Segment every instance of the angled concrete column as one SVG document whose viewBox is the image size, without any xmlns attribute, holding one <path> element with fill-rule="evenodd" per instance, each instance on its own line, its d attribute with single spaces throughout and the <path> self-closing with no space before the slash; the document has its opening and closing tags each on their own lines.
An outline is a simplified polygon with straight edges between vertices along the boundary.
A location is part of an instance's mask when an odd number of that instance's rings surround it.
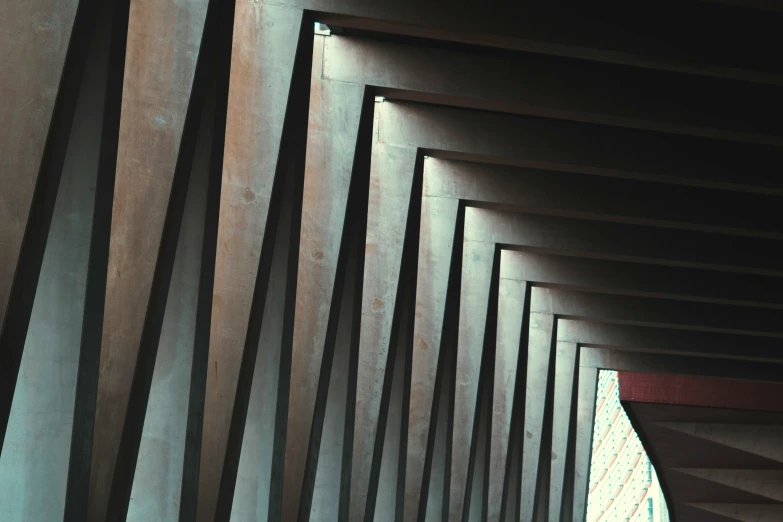
<svg viewBox="0 0 783 522">
<path fill-rule="evenodd" d="M 555 364 L 554 403 L 554 409 L 552 433 L 551 472 L 549 491 L 548 520 L 556 522 L 571 520 L 569 516 L 562 519 L 565 503 L 572 498 L 570 491 L 572 487 L 573 476 L 571 467 L 573 463 L 570 455 L 574 448 L 575 441 L 571 439 L 572 423 L 577 420 L 571 416 L 575 411 L 577 396 L 577 383 L 579 358 L 578 353 L 579 349 L 577 343 L 568 343 L 558 342 Z"/>
<path fill-rule="evenodd" d="M 471 490 L 469 497 L 469 501 L 465 507 L 467 518 L 470 522 L 480 522 L 487 519 L 488 478 L 489 450 L 491 419 L 491 400 L 493 392 L 490 379 L 491 373 L 488 368 L 481 386 L 478 409 L 476 416 L 476 431 L 474 457 L 468 473 L 469 482 L 468 486 Z M 490 361 L 486 361 L 488 366 Z"/>
<path fill-rule="evenodd" d="M 465 521 L 468 508 L 465 502 L 470 486 L 468 472 L 475 454 L 474 438 L 477 428 L 476 412 L 479 407 L 479 393 L 483 362 L 493 354 L 484 352 L 493 350 L 492 341 L 497 321 L 493 312 L 497 310 L 497 289 L 493 295 L 491 288 L 495 288 L 499 270 L 500 254 L 493 243 L 464 241 L 463 248 L 460 300 L 460 314 L 457 347 L 454 408 L 454 430 L 452 434 L 452 455 L 450 481 L 449 510 L 449 520 Z M 466 227 L 470 226 L 466 214 Z"/>
<path fill-rule="evenodd" d="M 426 457 L 425 470 L 423 474 L 425 478 L 422 488 L 423 514 L 419 513 L 418 520 L 447 522 L 448 518 L 449 479 L 451 454 L 450 440 L 453 427 L 453 409 L 454 371 L 455 359 L 452 346 L 454 340 L 450 331 L 444 332 L 440 365 L 438 369 L 439 376 L 435 378 L 435 386 L 436 392 L 434 408 L 430 430 L 433 438 Z M 411 400 L 415 398 L 412 391 Z"/>
<path fill-rule="evenodd" d="M 279 465 L 273 464 L 271 487 L 277 488 L 271 496 L 278 504 L 269 508 L 273 519 L 279 517 L 282 477 L 282 440 L 287 411 L 289 367 L 298 251 L 303 165 L 302 151 L 306 143 L 306 126 L 313 47 L 312 26 L 300 9 L 241 2 L 236 5 L 226 130 L 212 315 L 196 520 L 202 522 L 229 519 L 258 346 L 264 326 L 269 281 L 278 278 L 285 281 L 284 298 L 276 300 L 283 309 L 281 322 L 268 328 L 280 329 L 281 358 L 278 397 L 275 440 Z M 285 272 L 269 276 L 277 249 L 285 249 Z"/>
<path fill-rule="evenodd" d="M 330 368 L 332 368 L 338 330 L 351 322 L 352 308 L 340 308 L 346 277 L 354 277 L 346 268 L 349 259 L 348 244 L 358 232 L 363 240 L 365 233 L 361 224 L 367 208 L 368 164 L 371 133 L 371 103 L 363 85 L 322 80 L 323 46 L 325 37 L 319 36 L 315 46 L 311 87 L 311 105 L 308 135 L 296 305 L 292 353 L 291 378 L 283 486 L 282 520 L 294 520 L 309 512 L 316 471 L 321 466 L 318 451 L 323 419 L 330 413 L 317 410 L 330 404 Z M 338 500 L 327 493 L 327 503 Z M 331 477 L 332 484 L 336 481 L 336 475 Z"/>
<path fill-rule="evenodd" d="M 218 19 L 213 15 L 205 26 L 206 1 L 177 7 L 166 2 L 151 1 L 133 4 L 130 13 L 122 110 L 113 213 L 100 369 L 98 384 L 88 520 L 100 520 L 107 516 L 124 518 L 127 509 L 138 450 L 171 276 L 201 115 L 212 61 L 212 50 L 199 52 L 203 27 L 205 40 L 210 43 L 218 28 Z M 159 68 L 146 67 L 147 49 L 156 49 L 153 55 L 159 62 Z M 180 31 L 187 36 L 183 40 L 174 36 Z M 178 71 L 173 75 L 159 73 L 168 70 Z M 175 27 L 167 25 L 165 20 L 174 20 Z"/>
<path fill-rule="evenodd" d="M 0 408 L 0 451 L 2 450 L 42 265 L 76 113 L 92 40 L 96 39 L 97 23 L 106 21 L 101 12 L 111 11 L 112 5 L 94 1 L 56 3 L 42 0 L 20 5 L 8 5 L 0 8 L 0 59 L 4 65 L 0 78 L 0 115 L 4 124 L 0 134 L 0 272 Z"/>
<path fill-rule="evenodd" d="M 0 316 L 4 317 L 36 181 L 38 176 L 48 131 L 55 107 L 55 102 L 79 2 L 75 0 L 61 2 L 50 0 L 40 0 L 31 2 L 5 4 L 0 12 L 0 61 L 4 64 L 0 110 L 4 124 L 0 130 L 0 185 L 4 188 L 0 194 Z M 78 94 L 75 89 L 67 99 L 59 103 L 74 105 L 59 110 L 70 109 L 75 112 Z M 79 85 L 80 74 L 74 70 L 73 75 Z"/>
<path fill-rule="evenodd" d="M 246 421 L 239 456 L 236 484 L 231 505 L 231 522 L 252 519 L 266 520 L 272 508 L 279 513 L 280 505 L 270 497 L 274 487 L 279 495 L 282 486 L 283 438 L 286 416 L 280 405 L 287 403 L 288 377 L 290 373 L 290 356 L 283 353 L 283 330 L 280 326 L 284 320 L 285 307 L 275 305 L 286 301 L 287 272 L 290 268 L 289 257 L 290 228 L 281 226 L 276 233 L 276 243 L 269 271 L 279 277 L 269 278 L 264 314 L 258 341 L 258 351 L 254 368 Z M 291 207 L 287 205 L 281 210 L 281 216 L 289 216 Z M 214 364 L 207 370 L 214 373 Z"/>
<path fill-rule="evenodd" d="M 370 520 L 379 508 L 373 508 L 373 491 L 380 492 L 377 478 L 379 458 L 387 453 L 380 427 L 386 424 L 392 373 L 396 375 L 397 367 L 392 357 L 395 349 L 405 349 L 397 325 L 404 321 L 400 298 L 403 292 L 416 289 L 410 279 L 415 279 L 421 202 L 421 173 L 417 161 L 417 149 L 396 147 L 375 141 L 373 145 L 371 166 L 362 306 L 361 332 L 357 380 L 356 413 L 351 479 L 351 498 L 350 521 Z"/>
<path fill-rule="evenodd" d="M 489 471 L 488 478 L 489 490 L 487 502 L 488 508 L 487 520 L 491 522 L 506 520 L 503 516 L 515 511 L 506 499 L 513 490 L 511 472 L 513 465 L 512 448 L 514 441 L 510 437 L 513 430 L 512 421 L 514 408 L 521 409 L 515 402 L 518 388 L 525 388 L 527 353 L 527 318 L 529 314 L 529 286 L 526 282 L 500 278 L 498 292 L 497 334 L 493 390 Z M 507 253 L 501 252 L 501 265 L 506 261 Z"/>
<path fill-rule="evenodd" d="M 361 273 L 358 266 L 362 261 L 364 230 L 355 231 L 350 241 L 350 252 L 345 271 L 347 275 L 344 279 L 339 313 L 340 317 L 335 338 L 332 360 L 323 364 L 328 371 L 320 376 L 328 380 L 328 390 L 324 399 L 316 400 L 315 422 L 321 423 L 316 464 L 311 486 L 306 480 L 304 488 L 312 488 L 312 493 L 302 491 L 303 505 L 306 497 L 310 496 L 309 505 L 300 506 L 300 513 L 309 508 L 302 518 L 315 522 L 324 522 L 346 519 L 350 489 L 347 481 L 350 476 L 350 460 L 354 422 L 355 400 L 355 390 L 350 384 L 356 382 L 356 365 L 358 353 L 358 319 L 360 315 L 356 313 L 361 299 Z"/>
<path fill-rule="evenodd" d="M 572 520 L 577 521 L 585 520 L 592 450 L 593 429 L 598 373 L 599 369 L 579 367 L 577 411 L 575 448 L 573 515 Z"/>
<path fill-rule="evenodd" d="M 65 506 L 75 395 L 82 331 L 96 184 L 98 180 L 100 147 L 111 33 L 111 2 L 100 16 L 102 24 L 94 36 L 85 60 L 85 68 L 70 136 L 66 138 L 67 149 L 38 281 L 21 363 L 8 419 L 9 428 L 0 447 L 0 519 L 10 522 L 29 520 L 62 520 Z M 20 122 L 13 132 L 32 132 L 24 125 L 35 125 L 35 117 L 30 115 L 31 121 Z M 49 7 L 54 18 L 62 17 L 72 6 L 65 5 L 59 8 Z M 3 198 L 14 190 L 2 172 Z M 19 161 L 13 156 L 19 150 L 8 149 L 5 166 Z M 5 234 L 12 225 L 9 216 L 0 227 Z M 57 31 L 53 29 L 36 37 L 52 39 Z M 67 44 L 70 28 L 57 26 L 64 33 Z M 46 73 L 40 70 L 42 83 L 48 81 Z M 8 245 L 3 254 L 11 254 L 12 247 Z M 27 95 L 37 98 L 41 95 L 31 91 Z M 42 49 L 39 58 L 47 58 Z M 21 79 L 9 77 L 13 82 Z"/>
<path fill-rule="evenodd" d="M 372 491 L 372 487 L 368 488 L 367 513 L 361 520 L 384 522 L 394 522 L 401 519 L 404 496 L 405 468 L 407 440 L 408 406 L 410 395 L 410 367 L 412 323 L 413 293 L 414 287 L 410 285 L 403 298 L 401 319 L 395 352 L 395 360 L 390 362 L 393 366 L 391 389 L 389 393 L 385 433 L 377 435 L 383 437 L 382 455 L 380 461 L 375 495 Z M 358 446 L 359 441 L 355 438 L 354 447 Z M 378 459 L 377 450 L 373 460 Z M 374 500 L 374 510 L 370 511 Z M 356 458 L 353 462 L 356 471 Z M 356 478 L 352 474 L 352 482 Z"/>
<path fill-rule="evenodd" d="M 547 416 L 548 404 L 554 398 L 549 396 L 553 391 L 556 328 L 553 314 L 531 313 L 527 353 L 528 357 L 523 432 L 522 474 L 520 487 L 521 493 L 521 521 L 545 520 L 548 505 L 546 491 L 549 485 L 548 460 L 551 441 L 546 441 L 547 433 L 551 434 L 551 428 L 547 429 L 547 417 L 551 417 L 551 412 Z"/>
<path fill-rule="evenodd" d="M 405 487 L 405 505 L 404 522 L 417 522 L 425 510 L 427 473 L 425 464 L 434 441 L 434 431 L 430 425 L 433 411 L 437 412 L 436 376 L 439 365 L 447 298 L 449 291 L 450 275 L 462 257 L 461 248 L 463 219 L 458 219 L 460 212 L 460 203 L 453 199 L 422 197 L 422 203 L 413 346 L 410 408 Z M 452 300 L 458 300 L 455 294 Z"/>
<path fill-rule="evenodd" d="M 764 497 L 777 502 L 783 501 L 783 470 L 737 469 L 691 468 L 669 468 L 674 471 L 711 482 Z"/>
<path fill-rule="evenodd" d="M 191 369 L 195 341 L 202 255 L 207 209 L 207 196 L 211 163 L 210 158 L 213 128 L 213 100 L 202 115 L 197 141 L 196 154 L 187 193 L 182 223 L 169 290 L 144 424 L 128 509 L 127 522 L 176 519 L 179 511 L 185 449 Z"/>
</svg>

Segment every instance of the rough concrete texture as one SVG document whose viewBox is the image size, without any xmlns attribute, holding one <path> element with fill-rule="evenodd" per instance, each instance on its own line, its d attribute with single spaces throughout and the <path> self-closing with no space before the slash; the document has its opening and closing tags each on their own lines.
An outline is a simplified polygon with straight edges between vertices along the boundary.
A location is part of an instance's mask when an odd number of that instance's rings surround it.
<svg viewBox="0 0 783 522">
<path fill-rule="evenodd" d="M 62 517 L 65 499 L 75 392 L 80 346 L 94 197 L 98 165 L 98 151 L 93 144 L 100 135 L 108 50 L 105 46 L 93 45 L 90 51 L 67 153 L 42 266 L 9 421 L 9 429 L 0 456 L 0 519 L 15 522 L 30 520 L 54 520 Z M 57 17 L 68 18 L 67 12 L 71 7 L 66 4 L 45 14 L 39 11 L 37 20 L 47 29 L 40 37 L 68 36 L 67 28 L 54 24 Z M 24 125 L 35 126 L 38 115 L 30 117 Z M 16 194 L 15 207 L 23 202 L 22 194 Z M 37 109 L 45 111 L 46 104 L 36 105 Z M 46 73 L 38 76 L 45 85 Z M 53 53 L 59 48 L 51 42 Z M 96 38 L 102 42 L 105 33 Z M 11 248 L 2 250 L 10 254 Z"/>
</svg>

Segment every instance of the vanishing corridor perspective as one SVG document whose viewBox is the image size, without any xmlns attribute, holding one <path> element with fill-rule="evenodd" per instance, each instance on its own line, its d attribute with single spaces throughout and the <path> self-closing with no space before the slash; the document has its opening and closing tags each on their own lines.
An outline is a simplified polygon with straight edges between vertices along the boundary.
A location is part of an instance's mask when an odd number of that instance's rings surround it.
<svg viewBox="0 0 783 522">
<path fill-rule="evenodd" d="M 685 522 L 778 522 L 783 519 L 783 143 L 783 7 L 766 0 L 660 0 L 650 5 L 631 2 L 441 2 L 422 0 L 30 0 L 0 4 L 0 522 L 571 522 L 629 520 L 617 510 L 630 506 L 636 520 Z M 608 388 L 601 371 L 616 372 L 613 429 L 605 429 Z M 660 494 L 646 483 L 656 470 Z"/>
</svg>

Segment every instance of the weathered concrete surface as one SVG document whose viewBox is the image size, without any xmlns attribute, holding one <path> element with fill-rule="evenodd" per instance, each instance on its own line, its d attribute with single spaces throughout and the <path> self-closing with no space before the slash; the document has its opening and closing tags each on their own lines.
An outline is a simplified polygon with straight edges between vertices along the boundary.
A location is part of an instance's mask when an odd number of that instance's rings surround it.
<svg viewBox="0 0 783 522">
<path fill-rule="evenodd" d="M 547 252 L 560 252 L 573 255 L 594 255 L 600 258 L 676 266 L 713 269 L 722 271 L 779 277 L 783 276 L 783 272 L 768 266 L 780 242 L 750 238 L 735 243 L 734 239 L 721 235 L 687 231 L 678 231 L 655 227 L 593 221 L 469 207 L 466 211 L 466 222 L 471 225 L 466 231 L 466 239 L 507 245 L 512 249 L 517 245 L 527 250 Z M 738 252 L 744 245 L 749 249 Z"/>
<path fill-rule="evenodd" d="M 575 321 L 566 319 L 559 321 L 558 339 L 563 341 L 578 342 L 582 345 L 636 350 L 650 352 L 708 356 L 720 358 L 731 358 L 762 361 L 779 362 L 779 351 L 780 339 L 772 338 L 738 336 L 695 331 L 666 329 L 643 326 L 611 325 L 595 322 Z"/>
<path fill-rule="evenodd" d="M 509 265 L 508 277 L 524 280 L 536 281 L 542 285 L 557 285 L 583 291 L 598 291 L 608 285 L 615 290 L 611 293 L 659 298 L 688 300 L 718 304 L 739 305 L 779 311 L 781 307 L 781 292 L 775 289 L 777 279 L 746 275 L 733 275 L 730 279 L 718 272 L 685 268 L 592 259 L 518 251 L 512 254 L 522 262 Z"/>
<path fill-rule="evenodd" d="M 497 300 L 490 304 L 493 271 L 496 263 L 496 249 L 494 244 L 466 240 L 463 244 L 463 255 L 461 281 L 459 329 L 457 347 L 454 408 L 454 429 L 452 435 L 452 454 L 450 480 L 449 520 L 464 520 L 464 512 L 470 508 L 465 505 L 467 491 L 471 486 L 469 479 L 469 465 L 473 452 L 476 412 L 479 407 L 479 392 L 482 361 L 492 354 L 485 354 L 485 350 L 492 350 L 492 346 L 485 346 L 485 337 L 495 325 L 487 323 L 495 317 L 488 317 L 490 305 L 497 306 Z M 466 210 L 466 229 L 470 227 Z"/>
<path fill-rule="evenodd" d="M 720 333 L 754 335 L 781 338 L 783 334 L 780 327 L 775 324 L 776 310 L 766 310 L 757 308 L 668 299 L 651 299 L 637 296 L 574 290 L 569 288 L 546 287 L 541 290 L 531 304 L 531 311 L 544 311 L 550 308 L 557 310 L 560 315 L 575 319 L 600 319 L 601 322 L 634 325 L 646 325 L 667 328 L 680 328 Z M 514 252 L 504 251 L 503 255 L 516 256 Z"/>
<path fill-rule="evenodd" d="M 447 342 L 452 341 L 450 333 L 445 332 L 443 345 L 444 351 L 440 356 L 444 358 L 439 369 L 442 378 L 436 380 L 436 398 L 437 404 L 433 404 L 433 408 L 437 408 L 433 424 L 429 428 L 434 431 L 434 441 L 427 457 L 423 457 L 430 459 L 430 469 L 424 473 L 424 479 L 422 483 L 422 501 L 426 503 L 420 507 L 416 520 L 425 520 L 444 521 L 448 520 L 448 505 L 450 464 L 451 449 L 449 444 L 453 427 L 451 406 L 454 386 L 454 354 L 445 350 L 453 350 Z M 405 510 L 408 511 L 408 496 L 406 491 Z M 411 401 L 411 411 L 414 407 L 412 390 Z M 410 464 L 410 450 L 407 457 Z"/>
<path fill-rule="evenodd" d="M 404 491 L 407 427 L 407 417 L 409 393 L 410 359 L 411 346 L 410 339 L 412 316 L 409 312 L 413 304 L 412 291 L 408 291 L 404 299 L 403 309 L 404 313 L 399 332 L 394 362 L 388 361 L 394 365 L 385 430 L 382 455 L 378 480 L 374 511 L 360 520 L 383 522 L 396 522 L 402 514 Z M 368 494 L 367 506 L 371 505 L 372 495 Z M 355 438 L 353 447 L 357 447 L 359 440 Z M 357 402 L 357 427 L 358 425 L 358 400 Z M 353 462 L 356 471 L 356 458 Z"/>
<path fill-rule="evenodd" d="M 690 505 L 700 510 L 708 512 L 723 518 L 745 522 L 773 522 L 781 519 L 783 515 L 783 506 L 775 505 L 753 505 L 741 504 L 719 503 L 691 503 Z"/>
<path fill-rule="evenodd" d="M 474 463 L 470 466 L 468 475 L 470 492 L 469 505 L 465 506 L 467 518 L 470 522 L 480 522 L 486 519 L 488 485 L 486 481 L 488 468 L 491 410 L 491 401 L 492 391 L 488 377 L 492 373 L 487 371 L 481 390 L 476 420 L 478 425 L 475 443 L 476 448 L 474 459 Z"/>
<path fill-rule="evenodd" d="M 319 35 L 313 56 L 310 115 L 308 132 L 299 259 L 296 307 L 293 339 L 290 392 L 283 491 L 283 520 L 294 520 L 311 493 L 307 490 L 312 479 L 306 476 L 308 458 L 319 460 L 319 455 L 309 455 L 312 430 L 317 441 L 322 427 L 313 424 L 319 394 L 328 393 L 329 384 L 319 382 L 324 376 L 329 380 L 329 373 L 323 374 L 324 365 L 331 366 L 336 333 L 346 320 L 350 321 L 350 309 L 340 310 L 340 289 L 334 288 L 345 283 L 337 279 L 341 263 L 348 262 L 343 251 L 356 224 L 349 218 L 348 204 L 361 205 L 361 199 L 349 201 L 365 91 L 364 86 L 321 80 L 324 37 Z M 337 503 L 327 493 L 325 502 Z M 356 172 L 357 177 L 367 177 L 367 172 Z M 332 477 L 332 483 L 337 482 L 338 473 Z"/>
<path fill-rule="evenodd" d="M 556 349 L 556 329 L 554 316 L 550 314 L 531 314 L 528 343 L 528 357 L 524 414 L 522 470 L 520 489 L 521 493 L 521 520 L 534 520 L 534 515 L 538 521 L 542 513 L 546 511 L 546 506 L 538 505 L 541 484 L 538 482 L 543 479 L 540 475 L 540 460 L 550 457 L 541 453 L 545 428 L 545 412 L 548 392 L 551 387 L 549 382 L 554 376 L 554 360 L 553 353 Z"/>
<path fill-rule="evenodd" d="M 108 46 L 104 45 L 108 31 L 104 29 L 90 48 L 67 151 L 37 289 L 9 419 L 9 427 L 0 451 L 0 519 L 10 522 L 62 519 L 65 500 L 77 373 L 79 359 L 95 188 L 96 183 L 108 54 Z M 7 94 L 32 96 L 29 107 L 23 107 L 9 119 L 16 133 L 32 132 L 37 118 L 43 118 L 48 101 L 39 97 L 52 94 L 34 92 L 49 81 L 48 75 L 60 70 L 39 70 L 41 85 L 26 85 L 24 90 Z M 33 33 L 33 44 L 36 38 L 68 38 L 70 27 L 58 26 L 72 6 L 64 5 L 47 13 L 39 12 L 36 19 L 45 26 L 43 33 Z M 25 171 L 15 154 L 23 152 L 38 141 L 30 135 L 30 142 L 14 145 L 2 155 L 0 217 L 7 208 L 1 203 L 6 195 L 13 195 L 14 189 L 5 178 L 5 167 L 15 165 L 19 170 L 13 175 L 23 175 Z M 46 52 L 59 52 L 58 42 L 49 42 L 54 48 L 31 53 L 38 58 L 46 59 Z M 2 221 L 2 235 L 16 225 L 11 216 Z M 14 89 L 13 83 L 24 78 L 10 76 L 2 85 Z M 26 199 L 17 192 L 13 205 L 20 206 Z M 4 316 L 5 296 L 0 295 L 0 316 Z M 31 187 L 37 173 L 37 166 L 30 174 Z M 2 252 L 11 256 L 13 249 L 9 244 Z M 28 118 L 17 122 L 16 118 L 25 112 Z M 8 66 L 14 71 L 14 63 L 9 56 Z M 5 260 L 0 260 L 1 270 L 5 268 Z M 0 133 L 11 129 L 5 124 Z M 23 76 L 30 70 L 16 71 Z"/>
<path fill-rule="evenodd" d="M 351 238 L 346 238 L 350 243 L 351 252 L 346 263 L 346 276 L 343 285 L 333 357 L 328 363 L 330 371 L 326 375 L 328 387 L 324 405 L 314 405 L 323 409 L 323 413 L 315 412 L 316 420 L 322 414 L 316 466 L 308 519 L 313 522 L 328 522 L 342 519 L 347 511 L 349 488 L 345 482 L 350 461 L 344 458 L 352 452 L 352 440 L 349 435 L 353 434 L 353 413 L 355 406 L 355 394 L 349 394 L 351 380 L 355 379 L 354 368 L 359 343 L 354 343 L 354 330 L 358 328 L 358 324 L 353 324 L 358 315 L 353 312 L 362 298 L 356 293 L 362 291 L 357 283 L 358 265 L 361 260 L 359 234 L 354 230 Z M 306 481 L 303 489 L 311 486 Z M 292 450 L 299 448 L 291 443 Z M 302 490 L 302 497 L 309 494 Z"/>
<path fill-rule="evenodd" d="M 146 0 L 131 4 L 117 165 L 98 395 L 96 409 L 88 521 L 100 520 L 105 516 L 128 402 L 133 374 L 145 319 L 170 192 L 206 10 L 206 0 L 181 6 L 158 0 Z"/>
<path fill-rule="evenodd" d="M 549 490 L 548 520 L 560 522 L 565 499 L 569 497 L 567 481 L 573 481 L 572 469 L 569 469 L 568 454 L 573 450 L 574 440 L 570 440 L 573 407 L 578 395 L 575 385 L 575 377 L 579 368 L 578 347 L 577 343 L 566 343 L 558 342 L 556 348 L 554 395 L 554 409 L 552 433 L 551 472 Z"/>
<path fill-rule="evenodd" d="M 488 521 L 497 522 L 504 520 L 503 515 L 513 511 L 503 497 L 512 491 L 510 471 L 512 467 L 512 448 L 516 441 L 511 439 L 513 415 L 514 408 L 521 409 L 519 405 L 514 405 L 518 387 L 524 387 L 526 378 L 527 348 L 527 332 L 523 330 L 526 317 L 529 313 L 529 299 L 527 295 L 530 289 L 526 282 L 501 278 L 498 287 L 498 305 L 497 332 L 492 407 L 490 454 L 488 482 Z M 501 264 L 505 262 L 507 253 L 501 251 Z M 504 506 L 507 513 L 501 512 Z"/>
<path fill-rule="evenodd" d="M 783 382 L 783 365 L 752 361 L 732 360 L 730 366 L 721 360 L 694 356 L 636 352 L 602 347 L 582 347 L 580 365 L 585 368 L 600 368 L 621 371 L 678 375 L 705 376 L 773 382 Z"/>
<path fill-rule="evenodd" d="M 738 103 L 727 104 L 706 93 L 716 88 L 714 79 L 653 71 L 594 62 L 580 62 L 580 67 L 573 67 L 575 61 L 530 54 L 519 54 L 512 57 L 488 53 L 484 55 L 378 41 L 337 36 L 327 41 L 324 75 L 330 79 L 378 86 L 389 97 L 472 108 L 710 137 L 719 137 L 743 141 L 781 144 L 780 133 L 776 123 L 780 112 L 758 110 L 774 101 L 775 89 L 764 85 L 722 81 L 720 89 Z"/>
<path fill-rule="evenodd" d="M 783 448 L 779 443 L 783 434 L 783 426 L 779 425 L 720 424 L 706 423 L 662 422 L 656 422 L 655 425 L 679 432 L 702 439 L 756 455 L 763 458 L 783 463 Z"/>
<path fill-rule="evenodd" d="M 0 129 L 0 197 L 0 302 L 0 316 L 4 318 L 12 281 L 29 212 L 30 205 L 68 46 L 78 1 L 35 0 L 30 2 L 8 2 L 0 6 L 0 60 L 3 66 L 0 78 L 0 121 L 4 122 Z"/>
<path fill-rule="evenodd" d="M 461 240 L 461 232 L 457 230 L 459 201 L 424 197 L 422 204 L 415 313 L 408 442 L 405 484 L 404 522 L 417 522 L 425 476 L 425 462 L 430 434 L 430 416 L 438 393 L 435 389 L 436 374 L 439 362 L 449 280 L 452 264 L 452 256 L 456 240 Z"/>
<path fill-rule="evenodd" d="M 762 11 L 727 9 L 723 6 L 704 6 L 691 10 L 678 3 L 643 11 L 636 9 L 628 11 L 615 4 L 584 12 L 574 6 L 531 6 L 524 4 L 477 10 L 468 5 L 455 6 L 445 11 L 438 2 L 420 2 L 405 0 L 390 5 L 352 0 L 336 4 L 328 0 L 285 0 L 290 4 L 333 13 L 321 18 L 324 22 L 353 27 L 516 50 L 704 75 L 780 84 L 779 67 L 767 63 L 772 54 L 762 58 L 754 53 L 763 50 L 771 53 L 774 46 L 767 35 L 760 35 L 759 30 L 743 32 L 743 39 L 736 45 L 728 45 L 721 30 L 708 28 L 695 40 L 691 28 L 705 18 L 720 20 L 727 26 L 755 28 L 765 26 L 774 33 L 774 25 L 763 10 L 770 6 L 755 4 Z M 679 24 L 669 24 L 666 38 L 662 38 L 658 27 L 672 20 L 667 17 L 673 8 L 678 10 Z M 622 52 L 617 52 L 617 41 L 626 42 Z M 737 45 L 748 45 L 747 50 L 738 52 Z M 635 20 L 632 29 L 627 28 L 629 20 Z"/>
<path fill-rule="evenodd" d="M 635 131 L 612 127 L 470 110 L 448 108 L 401 102 L 384 104 L 384 123 L 381 130 L 383 141 L 419 146 L 434 155 L 507 165 L 607 177 L 653 181 L 695 187 L 726 189 L 775 195 L 783 194 L 780 182 L 760 173 L 782 162 L 775 147 L 752 145 L 726 141 L 717 149 L 713 140 L 645 131 Z M 781 235 L 781 226 L 776 223 L 759 221 L 760 231 Z M 749 219 L 752 213 L 765 211 L 770 219 L 774 214 L 773 208 L 754 208 L 742 205 L 750 213 L 742 215 Z M 622 147 L 624 154 L 616 154 L 617 147 Z M 683 188 L 682 197 L 690 191 Z M 755 171 L 757 175 L 745 175 Z"/>
<path fill-rule="evenodd" d="M 265 281 L 270 275 L 259 273 L 260 260 L 271 263 L 272 253 L 263 251 L 264 238 L 277 223 L 268 221 L 270 202 L 277 177 L 286 176 L 286 166 L 279 163 L 283 135 L 297 52 L 309 57 L 312 49 L 312 26 L 307 27 L 301 10 L 238 1 L 235 12 L 231 73 L 226 126 L 226 139 L 221 196 L 207 382 L 199 486 L 197 520 L 203 522 L 214 520 L 217 507 L 219 487 L 224 475 L 229 433 L 231 429 L 241 439 L 247 402 L 251 390 L 253 359 L 244 370 L 247 391 L 237 396 L 244 353 L 248 350 L 255 357 L 256 343 L 246 347 L 249 325 L 262 322 L 263 312 L 258 310 L 259 317 L 250 317 L 257 277 Z M 230 505 L 232 494 L 223 491 L 222 503 Z M 239 418 L 234 420 L 234 407 L 237 400 L 245 408 L 238 408 Z M 266 295 L 258 295 L 259 308 L 265 308 Z M 226 487 L 233 490 L 234 477 L 226 477 Z M 291 101 L 296 104 L 308 103 L 295 96 Z"/>
<path fill-rule="evenodd" d="M 278 497 L 281 489 L 286 413 L 284 406 L 288 399 L 288 384 L 290 377 L 290 354 L 283 353 L 283 330 L 280 326 L 285 318 L 285 306 L 274 306 L 287 300 L 288 272 L 292 266 L 289 258 L 290 240 L 290 225 L 285 220 L 290 214 L 290 203 L 281 212 L 280 225 L 276 233 L 276 242 L 270 266 L 270 272 L 277 275 L 269 281 L 261 326 L 248 406 L 247 419 L 240 450 L 236 484 L 231 507 L 231 521 L 258 520 L 273 519 L 269 513 L 276 513 L 279 518 L 280 503 L 271 496 L 275 491 Z M 209 371 L 214 372 L 214 364 Z"/>
<path fill-rule="evenodd" d="M 368 492 L 376 478 L 370 475 L 376 444 L 377 430 L 382 417 L 389 414 L 381 408 L 390 363 L 391 345 L 400 334 L 395 327 L 401 320 L 398 299 L 402 285 L 411 284 L 403 279 L 402 265 L 404 248 L 415 248 L 416 237 L 407 237 L 406 230 L 412 217 L 408 214 L 419 209 L 422 202 L 412 200 L 417 149 L 413 148 L 399 148 L 375 141 L 373 145 L 370 180 L 362 305 L 362 314 L 357 381 L 356 414 L 352 463 L 350 521 L 366 520 Z M 406 267 L 405 274 L 411 271 Z"/>
<path fill-rule="evenodd" d="M 575 446 L 574 490 L 573 509 L 573 521 L 585 520 L 586 514 L 587 500 L 592 449 L 593 426 L 595 414 L 595 404 L 598 374 L 598 369 L 580 367 L 578 382 L 577 427 Z M 581 349 L 583 354 L 585 349 Z"/>
<path fill-rule="evenodd" d="M 672 470 L 709 481 L 765 497 L 778 502 L 783 501 L 783 470 L 735 469 L 693 468 L 671 468 Z"/>
<path fill-rule="evenodd" d="M 209 176 L 213 117 L 211 106 L 203 115 L 197 139 L 197 147 L 187 193 L 182 223 L 168 295 L 161 334 L 133 483 L 127 517 L 128 522 L 163 521 L 177 519 L 179 512 L 187 422 L 189 393 L 197 317 L 197 311 Z"/>
<path fill-rule="evenodd" d="M 592 176 L 569 172 L 430 157 L 425 174 L 425 191 L 432 196 L 452 197 L 493 203 L 495 207 L 512 206 L 520 212 L 660 227 L 667 229 L 713 232 L 733 235 L 725 241 L 737 242 L 759 265 L 772 270 L 780 268 L 764 258 L 762 246 L 766 243 L 747 238 L 781 238 L 780 233 L 762 231 L 745 214 L 720 212 L 720 207 L 740 205 L 754 207 L 760 219 L 774 211 L 777 198 L 762 195 L 699 189 L 644 181 Z M 670 201 L 671 205 L 655 204 L 661 200 Z M 502 159 L 485 157 L 481 160 L 502 161 Z"/>
</svg>

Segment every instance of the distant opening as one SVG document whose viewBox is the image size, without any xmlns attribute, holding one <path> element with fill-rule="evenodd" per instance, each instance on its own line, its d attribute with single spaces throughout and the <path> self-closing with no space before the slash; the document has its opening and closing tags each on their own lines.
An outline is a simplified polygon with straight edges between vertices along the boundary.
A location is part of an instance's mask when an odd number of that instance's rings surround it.
<svg viewBox="0 0 783 522">
<path fill-rule="evenodd" d="M 595 418 L 586 522 L 620 521 L 669 522 L 668 509 L 655 471 L 620 402 L 617 372 L 601 370 L 599 377 L 596 399 Z"/>
</svg>

